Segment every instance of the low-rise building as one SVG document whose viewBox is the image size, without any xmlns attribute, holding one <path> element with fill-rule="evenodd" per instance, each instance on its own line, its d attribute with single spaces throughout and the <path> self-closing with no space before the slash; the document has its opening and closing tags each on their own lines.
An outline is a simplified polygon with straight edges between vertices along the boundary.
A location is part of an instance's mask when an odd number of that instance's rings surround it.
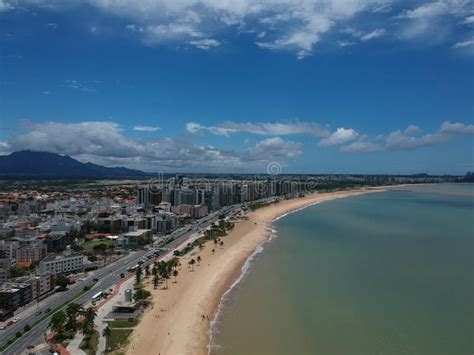
<svg viewBox="0 0 474 355">
<path fill-rule="evenodd" d="M 40 273 L 48 273 L 59 274 L 77 272 L 82 271 L 84 267 L 83 264 L 83 255 L 79 253 L 73 253 L 68 249 L 61 255 L 49 255 L 39 262 Z"/>
<path fill-rule="evenodd" d="M 33 300 L 32 293 L 32 285 L 28 283 L 3 283 L 0 288 L 0 309 L 10 311 L 14 311 L 19 308 L 29 303 Z"/>
</svg>

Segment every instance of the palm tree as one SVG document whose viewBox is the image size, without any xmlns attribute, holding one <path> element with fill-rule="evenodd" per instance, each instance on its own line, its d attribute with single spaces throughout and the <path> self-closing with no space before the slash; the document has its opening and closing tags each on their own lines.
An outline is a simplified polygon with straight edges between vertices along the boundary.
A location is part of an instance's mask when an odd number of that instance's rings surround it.
<svg viewBox="0 0 474 355">
<path fill-rule="evenodd" d="M 145 277 L 149 277 L 150 275 L 150 266 L 148 263 L 145 268 Z"/>
<path fill-rule="evenodd" d="M 162 269 L 160 273 L 161 279 L 162 277 L 165 281 L 165 287 L 167 290 L 168 286 L 168 282 L 167 281 L 170 277 L 170 273 L 167 267 L 166 267 Z"/>
<path fill-rule="evenodd" d="M 216 239 L 212 240 L 214 241 L 214 245 L 217 245 L 218 243 L 217 237 Z"/>
<path fill-rule="evenodd" d="M 142 270 L 139 264 L 136 269 L 136 274 L 135 283 L 136 285 L 140 284 L 141 280 Z"/>
<path fill-rule="evenodd" d="M 202 243 L 199 243 L 199 250 L 202 251 L 204 247 Z"/>
<path fill-rule="evenodd" d="M 173 273 L 173 275 L 175 279 L 175 283 L 177 283 L 177 277 L 179 273 L 178 270 L 174 270 Z"/>
<path fill-rule="evenodd" d="M 158 274 L 158 270 L 156 266 L 155 265 L 152 267 L 152 271 L 151 272 L 153 276 L 156 276 Z"/>
<path fill-rule="evenodd" d="M 215 253 L 215 249 L 212 249 L 212 253 L 214 254 Z"/>
<path fill-rule="evenodd" d="M 223 249 L 224 242 L 222 241 L 220 241 L 221 250 L 222 249 Z"/>
<path fill-rule="evenodd" d="M 154 289 L 156 289 L 159 283 L 160 278 L 158 274 L 155 274 L 153 278 L 153 281 Z"/>
<path fill-rule="evenodd" d="M 198 256 L 197 258 L 198 266 L 200 266 L 201 258 L 201 256 Z"/>
</svg>

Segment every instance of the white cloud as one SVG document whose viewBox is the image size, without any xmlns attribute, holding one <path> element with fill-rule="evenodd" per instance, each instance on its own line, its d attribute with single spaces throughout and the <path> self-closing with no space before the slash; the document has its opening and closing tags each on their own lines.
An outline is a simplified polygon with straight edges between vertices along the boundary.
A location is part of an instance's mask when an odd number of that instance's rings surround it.
<svg viewBox="0 0 474 355">
<path fill-rule="evenodd" d="M 454 18 L 456 19 L 463 18 L 472 12 L 472 3 L 468 0 L 437 0 L 423 3 L 411 9 L 405 9 L 394 19 L 398 20 L 402 20 L 400 31 L 400 37 L 403 39 L 410 39 L 425 38 L 431 41 L 445 41 L 450 29 L 445 20 L 448 18 Z"/>
<path fill-rule="evenodd" d="M 161 127 L 153 126 L 144 126 L 138 125 L 140 126 L 134 126 L 133 129 L 135 131 L 151 132 L 155 132 L 161 129 L 159 128 Z"/>
<path fill-rule="evenodd" d="M 339 40 L 335 42 L 341 47 L 352 46 L 356 44 L 355 42 L 344 40 Z"/>
<path fill-rule="evenodd" d="M 361 41 L 366 41 L 382 36 L 384 33 L 385 35 L 386 30 L 382 28 L 379 28 L 365 34 L 360 37 Z"/>
<path fill-rule="evenodd" d="M 5 0 L 0 0 L 0 12 L 5 12 L 13 9 L 14 8 L 9 1 Z"/>
<path fill-rule="evenodd" d="M 474 39 L 470 39 L 472 40 L 468 40 L 460 42 L 459 42 L 453 45 L 452 48 L 456 48 L 454 49 L 469 47 L 474 45 Z"/>
<path fill-rule="evenodd" d="M 268 138 L 241 152 L 237 152 L 233 150 L 220 149 L 210 146 L 201 146 L 189 142 L 168 138 L 136 139 L 125 136 L 120 126 L 113 122 L 90 122 L 68 123 L 55 122 L 35 123 L 24 121 L 21 134 L 12 137 L 6 142 L 0 142 L 0 153 L 29 149 L 35 151 L 46 151 L 61 154 L 67 154 L 82 161 L 87 161 L 110 166 L 123 165 L 131 167 L 157 171 L 163 169 L 173 170 L 182 169 L 189 171 L 205 171 L 211 169 L 218 171 L 226 171 L 230 169 L 242 169 L 247 171 L 251 170 L 264 169 L 268 161 L 278 159 L 283 162 L 302 154 L 302 143 L 285 141 L 278 137 Z"/>
<path fill-rule="evenodd" d="M 474 15 L 466 17 L 462 23 L 465 24 L 474 24 Z"/>
<path fill-rule="evenodd" d="M 326 128 L 314 122 L 304 122 L 296 121 L 288 122 L 266 123 L 254 122 L 256 123 L 240 123 L 229 121 L 215 126 L 206 126 L 192 122 L 186 123 L 186 128 L 188 132 L 196 134 L 204 131 L 208 131 L 213 134 L 218 135 L 229 136 L 230 134 L 240 132 L 268 136 L 301 135 L 311 135 L 321 137 L 326 137 L 330 135 L 330 131 Z"/>
<path fill-rule="evenodd" d="M 377 144 L 371 142 L 357 141 L 345 146 L 340 147 L 339 151 L 347 153 L 361 153 L 378 152 L 384 150 L 382 149 L 384 148 Z"/>
<path fill-rule="evenodd" d="M 453 123 L 446 121 L 442 123 L 439 129 L 433 132 L 418 136 L 413 136 L 421 131 L 417 126 L 411 125 L 406 128 L 403 132 L 400 130 L 394 131 L 386 135 L 380 135 L 373 139 L 379 143 L 360 140 L 349 145 L 344 146 L 340 148 L 340 152 L 366 152 L 387 151 L 410 150 L 444 143 L 463 135 L 466 136 L 474 135 L 474 125 L 461 123 Z"/>
<path fill-rule="evenodd" d="M 209 39 L 195 40 L 189 42 L 189 43 L 200 49 L 207 50 L 212 47 L 218 47 L 221 43 L 218 41 L 214 39 L 211 39 L 207 38 Z"/>
<path fill-rule="evenodd" d="M 363 42 L 369 41 L 369 40 L 377 38 L 385 34 L 386 30 L 383 28 L 378 28 L 373 30 L 369 32 L 365 32 L 358 30 L 355 29 L 351 27 L 347 27 L 340 32 L 347 34 L 359 39 Z"/>
<path fill-rule="evenodd" d="M 415 125 L 410 125 L 404 130 L 404 134 L 409 135 L 413 135 L 419 133 L 421 131 L 420 128 Z"/>
<path fill-rule="evenodd" d="M 324 147 L 341 144 L 346 143 L 357 138 L 358 134 L 354 129 L 336 128 L 338 129 L 334 132 L 328 137 L 324 139 L 323 139 L 319 142 L 319 146 Z"/>
<path fill-rule="evenodd" d="M 270 160 L 281 159 L 294 158 L 302 154 L 302 144 L 298 142 L 290 141 L 286 141 L 277 136 L 272 138 L 268 138 L 257 143 L 254 147 L 247 151 L 244 157 L 245 160 Z"/>
<path fill-rule="evenodd" d="M 449 134 L 468 135 L 473 135 L 474 133 L 474 125 L 470 124 L 467 125 L 462 123 L 452 123 L 448 121 L 446 121 L 441 125 L 440 132 L 443 133 Z"/>
</svg>

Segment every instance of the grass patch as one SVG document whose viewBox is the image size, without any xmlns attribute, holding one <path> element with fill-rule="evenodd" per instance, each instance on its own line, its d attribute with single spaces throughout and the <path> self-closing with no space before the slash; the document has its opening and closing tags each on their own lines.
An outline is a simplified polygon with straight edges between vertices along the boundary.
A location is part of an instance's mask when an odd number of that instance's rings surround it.
<svg viewBox="0 0 474 355">
<path fill-rule="evenodd" d="M 84 338 L 81 342 L 79 347 L 88 355 L 91 355 L 96 353 L 99 341 L 99 334 L 96 330 L 91 336 L 90 341 L 88 341 Z M 91 347 L 88 346 L 90 345 Z"/>
<path fill-rule="evenodd" d="M 118 320 L 114 321 L 108 322 L 110 328 L 130 328 L 135 327 L 138 323 L 138 321 L 136 320 L 131 321 L 125 320 Z"/>
<path fill-rule="evenodd" d="M 111 245 L 115 245 L 115 242 L 112 240 L 103 239 L 101 240 L 93 240 L 87 241 L 81 244 L 81 246 L 83 249 L 88 251 L 93 250 L 93 247 L 100 244 L 105 244 L 109 247 Z"/>
<path fill-rule="evenodd" d="M 129 337 L 133 331 L 133 329 L 110 329 L 111 331 L 110 336 L 107 338 L 106 343 L 106 349 L 109 351 L 113 351 L 123 347 L 127 345 L 129 340 Z"/>
</svg>

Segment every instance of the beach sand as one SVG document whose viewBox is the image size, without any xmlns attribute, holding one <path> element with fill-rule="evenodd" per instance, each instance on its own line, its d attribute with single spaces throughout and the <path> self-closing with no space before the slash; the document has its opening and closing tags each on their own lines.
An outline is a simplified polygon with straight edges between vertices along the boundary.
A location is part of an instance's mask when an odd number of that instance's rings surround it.
<svg viewBox="0 0 474 355">
<path fill-rule="evenodd" d="M 147 281 L 147 288 L 153 295 L 152 306 L 146 309 L 144 315 L 132 334 L 125 353 L 130 354 L 177 355 L 200 354 L 208 354 L 208 349 L 210 324 L 215 314 L 223 295 L 240 275 L 242 267 L 246 260 L 255 250 L 257 246 L 268 239 L 272 221 L 281 215 L 318 202 L 381 190 L 353 190 L 330 193 L 318 194 L 279 202 L 247 214 L 248 219 L 238 221 L 228 235 L 221 238 L 224 242 L 223 248 L 209 241 L 201 251 L 197 248 L 180 260 L 182 265 L 175 284 L 173 276 L 168 282 L 169 289 L 160 288 L 154 291 L 150 277 Z M 196 259 L 198 255 L 202 258 L 200 265 L 195 265 L 192 271 L 186 262 L 192 258 Z"/>
</svg>

